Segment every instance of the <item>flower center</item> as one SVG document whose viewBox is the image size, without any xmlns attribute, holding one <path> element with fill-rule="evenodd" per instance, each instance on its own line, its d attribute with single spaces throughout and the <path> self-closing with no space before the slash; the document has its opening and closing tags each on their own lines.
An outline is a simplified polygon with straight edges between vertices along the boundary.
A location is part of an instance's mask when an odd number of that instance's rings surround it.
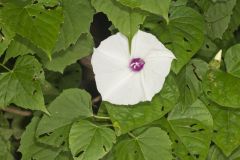
<svg viewBox="0 0 240 160">
<path fill-rule="evenodd" d="M 145 61 L 143 59 L 139 58 L 133 58 L 130 62 L 129 66 L 132 71 L 137 72 L 141 71 L 143 68 L 145 64 Z"/>
</svg>

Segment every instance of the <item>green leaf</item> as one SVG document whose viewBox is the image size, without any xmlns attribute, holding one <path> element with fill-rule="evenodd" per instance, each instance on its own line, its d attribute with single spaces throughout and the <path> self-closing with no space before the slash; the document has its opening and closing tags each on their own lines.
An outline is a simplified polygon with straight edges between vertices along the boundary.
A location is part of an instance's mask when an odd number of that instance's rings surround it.
<svg viewBox="0 0 240 160">
<path fill-rule="evenodd" d="M 70 47 L 66 50 L 52 54 L 52 60 L 47 62 L 46 61 L 45 67 L 49 70 L 50 70 L 63 73 L 62 72 L 64 71 L 65 67 L 76 62 L 78 60 L 82 58 L 91 54 L 93 49 L 93 42 L 92 37 L 88 34 L 83 34 L 78 40 L 75 45 L 74 45 Z"/>
<path fill-rule="evenodd" d="M 139 25 L 143 23 L 145 19 L 146 16 L 143 13 L 133 9 L 123 6 L 122 5 L 117 3 L 113 0 L 91 0 L 92 4 L 98 12 L 102 12 L 106 14 L 107 14 L 107 16 L 112 22 L 116 28 L 118 28 L 120 32 L 126 35 L 129 39 L 129 40 L 132 39 L 132 38 L 139 28 Z"/>
<path fill-rule="evenodd" d="M 8 47 L 15 35 L 14 32 L 10 30 L 8 26 L 5 26 L 1 24 L 1 21 L 0 24 L 0 57 L 3 54 Z M 1 18 L 1 14 L 0 16 Z"/>
<path fill-rule="evenodd" d="M 238 148 L 238 150 L 237 148 L 231 156 L 229 156 L 229 158 L 231 160 L 240 160 L 240 148 Z"/>
<path fill-rule="evenodd" d="M 208 155 L 207 160 L 228 160 L 221 151 L 216 145 L 213 145 L 210 149 Z"/>
<path fill-rule="evenodd" d="M 38 117 L 34 117 L 31 122 L 27 127 L 24 133 L 23 134 L 21 139 L 19 151 L 22 153 L 22 159 L 20 160 L 32 160 L 30 159 L 39 160 L 54 160 L 60 152 L 59 149 L 53 148 L 46 145 L 41 144 L 36 141 L 35 137 L 35 133 L 39 120 L 39 118 Z"/>
<path fill-rule="evenodd" d="M 0 125 L 0 129 L 3 129 L 1 128 L 5 129 L 9 128 L 9 122 L 8 121 L 2 112 L 0 112 L 0 123 L 1 121 Z M 4 132 L 0 132 L 0 136 L 6 137 L 4 134 Z M 10 138 L 8 136 L 10 135 L 7 134 L 7 138 Z"/>
<path fill-rule="evenodd" d="M 159 159 L 164 160 L 172 160 L 171 147 L 171 142 L 166 132 L 157 127 L 151 127 L 144 132 L 139 135 L 136 136 L 132 135 L 133 137 L 125 139 L 118 141 L 118 142 L 114 148 L 113 152 L 114 154 L 114 160 L 155 160 Z"/>
<path fill-rule="evenodd" d="M 207 34 L 213 39 L 219 38 L 221 39 L 224 33 L 228 27 L 228 25 L 230 21 L 232 13 L 232 11 L 236 3 L 236 0 L 229 0 L 225 2 L 220 2 L 212 3 L 208 8 L 206 12 L 204 13 L 205 17 L 205 21 L 207 22 Z"/>
<path fill-rule="evenodd" d="M 43 96 L 41 88 L 41 85 L 44 79 L 44 74 L 40 64 L 39 63 L 33 56 L 26 55 L 28 56 L 19 57 L 16 62 L 14 67 L 11 71 L 3 73 L 0 76 L 0 105 L 1 107 L 5 107 L 10 104 L 13 103 L 24 108 L 30 109 L 33 110 L 40 110 L 47 113 L 47 111 L 45 107 Z"/>
<path fill-rule="evenodd" d="M 208 62 L 211 61 L 218 51 L 220 50 L 216 44 L 207 37 L 205 37 L 205 39 L 204 43 L 201 48 L 198 52 L 196 56 Z"/>
<path fill-rule="evenodd" d="M 172 152 L 173 156 L 179 158 L 179 159 L 188 160 L 194 160 L 194 158 L 189 152 L 185 146 L 182 142 L 181 140 L 176 134 L 171 127 L 169 121 L 164 117 L 158 120 L 153 122 L 152 125 L 159 127 L 160 127 L 165 130 L 168 134 L 172 142 Z"/>
<path fill-rule="evenodd" d="M 179 87 L 180 94 L 180 98 L 179 99 L 181 103 L 183 103 L 184 107 L 186 105 L 190 105 L 197 100 L 198 96 L 203 92 L 202 87 L 202 83 L 201 85 L 202 80 L 206 73 L 208 69 L 208 65 L 206 62 L 199 59 L 192 59 L 187 66 L 185 66 L 177 76 L 176 79 L 178 81 L 176 81 Z"/>
<path fill-rule="evenodd" d="M 236 0 L 236 4 L 233 10 L 233 12 L 231 16 L 231 19 L 229 24 L 228 29 L 233 32 L 237 30 L 240 24 L 240 18 L 239 20 L 240 12 L 239 8 L 240 6 L 240 1 L 238 0 Z"/>
<path fill-rule="evenodd" d="M 216 145 L 214 145 L 210 148 L 207 160 L 239 160 L 240 158 L 240 149 L 238 148 L 231 156 L 227 157 L 226 157 Z"/>
<path fill-rule="evenodd" d="M 80 65 L 81 64 L 75 63 L 65 68 L 64 72 L 62 74 L 58 72 L 46 72 L 46 78 L 54 87 L 60 91 L 64 90 L 65 89 L 74 88 L 78 88 L 80 87 L 83 76 L 82 73 L 82 69 Z"/>
<path fill-rule="evenodd" d="M 113 157 L 114 159 L 112 151 L 111 151 L 105 156 L 100 160 L 114 160 Z"/>
<path fill-rule="evenodd" d="M 65 126 L 58 128 L 51 132 L 45 133 L 40 135 L 36 135 L 37 141 L 44 144 L 49 145 L 53 147 L 59 148 L 60 146 L 63 149 L 67 150 L 68 148 L 68 142 L 69 134 L 71 126 L 72 125 L 65 125 Z"/>
<path fill-rule="evenodd" d="M 56 88 L 49 82 L 46 80 L 45 81 L 43 85 L 42 84 L 42 89 L 44 96 L 45 104 L 48 104 L 54 100 L 60 93 L 60 91 Z"/>
<path fill-rule="evenodd" d="M 75 123 L 74 123 L 71 129 L 69 136 L 69 140 L 70 148 L 75 160 L 94 160 L 102 158 L 105 155 L 110 151 L 113 145 L 114 142 L 115 144 L 116 139 L 114 131 L 110 129 L 103 126 L 97 125 L 85 120 L 81 120 Z"/>
<path fill-rule="evenodd" d="M 236 4 L 233 10 L 230 21 L 228 25 L 228 27 L 224 34 L 223 33 L 223 37 L 222 39 L 228 42 L 225 42 L 230 44 L 228 46 L 232 45 L 234 42 L 234 44 L 237 43 L 236 38 L 236 34 L 235 34 L 240 24 L 240 20 L 239 19 L 240 13 L 239 9 L 240 5 L 240 1 L 238 0 L 236 0 Z"/>
<path fill-rule="evenodd" d="M 2 12 L 2 16 L 3 22 L 7 25 L 14 31 L 24 37 L 30 40 L 34 44 L 41 49 L 47 53 L 48 57 L 51 57 L 51 53 L 56 43 L 58 36 L 60 28 L 60 24 L 61 24 L 63 19 L 61 7 L 57 6 L 52 9 L 47 9 L 44 5 L 40 3 L 34 4 L 29 4 L 29 1 L 25 2 L 20 2 L 16 0 L 11 0 L 3 4 Z"/>
<path fill-rule="evenodd" d="M 153 14 L 164 17 L 167 22 L 168 20 L 168 14 L 170 3 L 172 1 L 168 0 L 164 0 L 160 1 L 156 0 L 116 0 L 118 1 L 124 5 L 125 5 L 132 8 L 139 8 L 145 11 L 147 11 Z"/>
<path fill-rule="evenodd" d="M 174 0 L 176 1 L 171 1 L 171 3 L 170 8 L 183 6 L 187 6 L 186 5 L 188 1 L 189 0 Z"/>
<path fill-rule="evenodd" d="M 236 44 L 238 45 L 235 45 L 228 49 L 225 55 L 224 59 L 226 66 L 228 74 L 229 73 L 239 78 L 240 78 L 240 53 L 239 55 L 240 49 L 240 44 Z"/>
<path fill-rule="evenodd" d="M 58 52 L 63 49 L 67 49 L 71 44 L 75 44 L 79 38 L 82 33 L 87 33 L 91 30 L 89 29 L 93 18 L 94 11 L 89 0 L 80 0 L 82 1 L 76 0 L 63 0 L 62 3 L 63 8 L 64 22 L 61 28 L 60 34 L 54 51 Z"/>
<path fill-rule="evenodd" d="M 211 115 L 203 102 L 199 100 L 197 100 L 191 105 L 186 107 L 179 104 L 175 106 L 175 107 L 171 112 L 168 118 L 169 123 L 174 133 L 179 139 L 174 142 L 183 144 L 179 147 L 185 147 L 185 148 L 188 152 L 185 153 L 186 156 L 190 156 L 194 159 L 203 160 L 206 158 L 211 141 L 213 123 Z M 182 150 L 182 148 L 175 148 L 175 150 Z"/>
<path fill-rule="evenodd" d="M 211 5 L 212 5 L 214 0 L 194 0 L 195 3 L 200 7 L 203 12 L 206 12 Z M 223 1 L 225 0 L 221 0 Z"/>
<path fill-rule="evenodd" d="M 6 140 L 0 136 L 0 151 L 1 149 L 0 155 L 0 159 L 5 160 L 14 160 L 14 158 L 12 154 L 11 153 L 11 146 L 10 141 Z"/>
<path fill-rule="evenodd" d="M 222 71 L 218 70 L 211 70 L 213 71 L 209 71 L 205 77 L 203 82 L 203 86 L 204 92 L 209 99 L 218 104 L 222 106 L 236 108 L 240 108 L 240 94 L 239 96 L 240 90 L 240 79 Z"/>
<path fill-rule="evenodd" d="M 49 111 L 51 116 L 44 115 L 42 119 L 40 121 L 38 126 L 36 135 L 39 137 L 46 135 L 50 135 L 58 129 L 62 128 L 63 127 L 67 127 L 72 124 L 75 120 L 83 118 L 91 117 L 93 114 L 91 108 L 91 98 L 89 94 L 86 91 L 78 89 L 67 89 L 62 92 L 49 106 Z M 56 144 L 58 146 L 60 142 Z M 61 135 L 60 133 L 59 136 Z"/>
<path fill-rule="evenodd" d="M 198 13 L 192 9 L 184 6 L 180 7 L 173 8 L 173 9 L 170 13 L 170 20 L 168 25 L 164 23 L 158 19 L 149 19 L 144 25 L 145 28 L 151 30 L 149 31 L 156 35 L 159 40 L 164 43 L 166 47 L 170 49 L 175 55 L 177 59 L 173 62 L 172 66 L 172 70 L 176 73 L 180 71 L 182 67 L 188 63 L 193 55 L 200 49 L 204 41 L 204 22 L 202 16 Z"/>
<path fill-rule="evenodd" d="M 7 114 L 3 114 L 1 111 L 0 114 L 0 123 L 1 121 L 0 126 L 0 159 L 5 160 L 14 160 L 14 158 L 11 152 L 11 147 L 12 147 L 10 139 L 13 133 L 12 132 L 10 129 L 9 123 L 7 118 L 4 116 Z"/>
<path fill-rule="evenodd" d="M 226 156 L 229 156 L 239 145 L 240 147 L 240 136 L 239 138 L 240 130 L 240 123 L 239 125 L 240 117 L 240 111 L 234 109 L 228 108 L 224 108 L 215 104 L 209 102 L 208 107 L 208 108 L 212 115 L 214 124 L 213 140 L 216 145 L 221 149 Z"/>
<path fill-rule="evenodd" d="M 30 41 L 26 39 L 21 37 L 21 36 L 16 35 L 14 39 L 15 40 L 12 40 L 7 50 L 4 58 L 4 62 L 6 62 L 11 58 L 16 58 L 17 56 L 21 56 L 29 54 L 34 54 L 36 49 Z"/>
<path fill-rule="evenodd" d="M 70 152 L 61 152 L 58 156 L 58 158 L 57 156 L 55 160 L 73 160 L 73 158 Z"/>
<path fill-rule="evenodd" d="M 105 103 L 108 112 L 110 116 L 112 122 L 115 128 L 118 135 L 126 133 L 129 131 L 147 124 L 162 117 L 171 110 L 173 106 L 177 103 L 179 95 L 179 92 L 175 81 L 172 76 L 169 76 L 166 81 L 163 88 L 160 93 L 161 94 L 156 95 L 151 102 L 146 102 L 140 103 L 136 105 L 130 106 L 122 106 L 114 105 L 109 103 Z"/>
<path fill-rule="evenodd" d="M 231 156 L 227 157 L 226 157 L 216 145 L 214 145 L 210 148 L 207 160 L 239 160 L 240 158 L 240 150 L 239 148 L 236 150 L 234 152 Z"/>
<path fill-rule="evenodd" d="M 8 119 L 6 120 L 11 121 L 11 131 L 10 129 L 11 133 L 7 133 L 11 136 L 11 135 L 14 136 L 15 139 L 20 140 L 21 138 L 21 136 L 25 129 L 24 126 L 25 128 L 24 124 L 25 126 L 24 122 L 26 121 L 26 117 L 19 115 L 17 115 L 9 113 L 5 113 L 4 116 Z"/>
</svg>

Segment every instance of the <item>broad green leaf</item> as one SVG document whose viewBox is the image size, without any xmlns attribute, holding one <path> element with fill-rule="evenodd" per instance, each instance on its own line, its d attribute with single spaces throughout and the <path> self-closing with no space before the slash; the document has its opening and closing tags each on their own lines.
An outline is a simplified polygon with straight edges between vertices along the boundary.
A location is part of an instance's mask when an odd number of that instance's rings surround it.
<svg viewBox="0 0 240 160">
<path fill-rule="evenodd" d="M 15 40 L 12 40 L 7 50 L 4 58 L 4 62 L 6 62 L 11 58 L 16 58 L 16 57 L 25 55 L 30 54 L 34 54 L 37 49 L 30 41 L 26 39 L 21 37 L 21 36 L 16 35 L 14 39 Z"/>
<path fill-rule="evenodd" d="M 43 85 L 42 84 L 42 89 L 44 96 L 45 104 L 47 105 L 55 99 L 60 93 L 60 91 L 56 88 L 51 83 L 46 80 L 45 81 Z"/>
<path fill-rule="evenodd" d="M 40 3 L 46 6 L 47 7 L 53 7 L 53 8 L 57 6 L 57 4 L 58 6 L 60 1 L 58 0 L 38 0 L 38 3 Z M 36 2 L 35 1 L 35 3 L 36 3 Z"/>
<path fill-rule="evenodd" d="M 229 156 L 229 158 L 231 160 L 240 160 L 240 148 L 238 148 L 238 150 L 237 148 L 231 156 Z"/>
<path fill-rule="evenodd" d="M 3 160 L 14 160 L 14 158 L 12 154 L 11 153 L 11 146 L 10 141 L 6 140 L 2 137 L 0 135 L 0 159 Z"/>
<path fill-rule="evenodd" d="M 110 151 L 107 155 L 102 158 L 101 160 L 114 160 L 114 159 L 112 151 Z"/>
<path fill-rule="evenodd" d="M 239 125 L 240 117 L 240 111 L 235 109 L 228 108 L 224 108 L 215 104 L 211 103 L 209 103 L 208 108 L 212 115 L 214 124 L 213 140 L 215 144 L 219 147 L 226 156 L 229 156 L 234 150 L 240 146 L 240 136 L 239 138 L 240 130 L 240 123 Z"/>
<path fill-rule="evenodd" d="M 83 34 L 78 40 L 75 45 L 74 45 L 63 51 L 55 53 L 52 56 L 52 60 L 47 62 L 46 61 L 45 67 L 49 70 L 50 70 L 63 73 L 62 72 L 64 71 L 65 67 L 76 62 L 78 60 L 82 58 L 91 54 L 93 49 L 93 41 L 91 36 L 86 34 Z"/>
<path fill-rule="evenodd" d="M 91 108 L 91 98 L 89 94 L 86 91 L 78 89 L 67 89 L 62 92 L 49 106 L 49 111 L 51 116 L 44 115 L 42 119 L 40 121 L 37 130 L 37 134 L 36 132 L 37 137 L 41 137 L 47 134 L 48 135 L 52 134 L 57 130 L 63 127 L 67 127 L 73 123 L 76 119 L 91 117 L 93 114 Z"/>
<path fill-rule="evenodd" d="M 8 47 L 15 35 L 13 31 L 10 30 L 8 26 L 5 26 L 1 24 L 1 21 L 0 24 L 0 58 L 1 56 L 5 51 Z M 0 17 L 1 19 L 1 14 Z"/>
<path fill-rule="evenodd" d="M 166 20 L 167 22 L 168 20 L 168 14 L 170 3 L 172 1 L 168 0 L 160 0 L 162 1 L 156 0 L 116 0 L 118 1 L 124 5 L 125 5 L 132 8 L 139 8 L 145 11 L 147 11 L 151 13 L 156 14 L 156 15 L 164 17 Z"/>
<path fill-rule="evenodd" d="M 50 71 L 46 72 L 46 78 L 54 87 L 60 91 L 64 90 L 65 89 L 74 88 L 78 88 L 80 87 L 83 76 L 82 75 L 82 69 L 80 65 L 81 64 L 75 63 L 65 68 L 64 72 L 62 74 L 58 72 L 52 72 Z"/>
<path fill-rule="evenodd" d="M 203 12 L 206 12 L 211 5 L 213 4 L 213 0 L 194 0 L 195 3 L 200 7 Z"/>
<path fill-rule="evenodd" d="M 221 150 L 215 145 L 214 145 L 210 148 L 207 160 L 240 160 L 240 150 L 239 148 L 236 150 L 234 152 L 231 156 L 227 157 L 223 154 Z"/>
<path fill-rule="evenodd" d="M 172 152 L 173 156 L 178 158 L 182 160 L 194 160 L 194 156 L 190 154 L 190 153 L 186 147 L 182 142 L 181 140 L 176 134 L 171 127 L 171 126 L 168 120 L 164 117 L 158 120 L 153 122 L 152 125 L 155 126 L 160 127 L 165 130 L 168 134 L 172 143 Z"/>
<path fill-rule="evenodd" d="M 236 0 L 229 0 L 225 2 L 220 2 L 212 3 L 205 13 L 204 12 L 205 18 L 206 23 L 207 21 L 207 34 L 213 39 L 219 38 L 221 39 L 224 33 L 228 27 L 228 25 L 230 21 L 233 9 L 236 3 Z"/>
<path fill-rule="evenodd" d="M 58 36 L 60 28 L 60 24 L 61 24 L 63 20 L 62 11 L 61 7 L 57 6 L 53 8 L 48 8 L 44 5 L 40 3 L 32 4 L 28 2 L 30 1 L 24 2 L 20 2 L 17 0 L 11 0 L 3 4 L 2 13 L 2 18 L 4 23 L 9 26 L 12 30 L 24 37 L 30 40 L 34 44 L 41 49 L 47 53 L 48 57 L 51 57 L 51 53 L 56 43 Z"/>
<path fill-rule="evenodd" d="M 81 120 L 79 121 L 74 123 L 71 129 L 69 136 L 69 143 L 71 151 L 75 160 L 96 160 L 101 158 L 108 153 L 111 149 L 116 140 L 115 134 L 113 130 L 109 128 L 102 126 L 94 124 L 86 120 Z"/>
<path fill-rule="evenodd" d="M 188 7 L 183 6 L 181 7 L 177 7 L 172 9 L 170 13 L 169 23 L 167 25 L 158 19 L 148 19 L 144 25 L 145 29 L 149 29 L 154 35 L 156 35 L 159 40 L 174 53 L 177 59 L 173 62 L 172 66 L 172 70 L 176 73 L 178 73 L 184 65 L 188 63 L 192 57 L 201 47 L 204 41 L 204 22 L 202 16 L 198 13 L 192 9 Z"/>
<path fill-rule="evenodd" d="M 240 20 L 239 19 L 240 13 L 239 9 L 240 5 L 240 1 L 238 0 L 236 0 L 236 4 L 233 10 L 230 21 L 228 25 L 228 27 L 224 34 L 223 35 L 222 39 L 228 43 L 229 43 L 228 47 L 232 45 L 233 44 L 237 43 L 236 36 L 236 34 L 235 34 L 240 24 Z"/>
<path fill-rule="evenodd" d="M 188 0 L 173 0 L 175 1 L 171 1 L 171 3 L 170 8 L 182 6 L 185 6 L 187 4 Z"/>
<path fill-rule="evenodd" d="M 106 14 L 109 19 L 120 32 L 124 34 L 130 39 L 132 39 L 132 38 L 139 28 L 139 25 L 143 23 L 145 19 L 146 16 L 141 12 L 140 12 L 137 10 L 126 7 L 119 4 L 113 0 L 91 0 L 92 4 L 98 12 L 102 12 Z"/>
<path fill-rule="evenodd" d="M 70 152 L 61 152 L 58 156 L 58 158 L 57 156 L 55 160 L 73 160 L 73 158 Z"/>
<path fill-rule="evenodd" d="M 18 58 L 13 69 L 13 70 L 1 74 L 0 77 L 0 107 L 5 107 L 12 103 L 13 103 L 24 108 L 30 109 L 33 110 L 39 110 L 43 111 L 47 113 L 47 111 L 45 107 L 43 96 L 41 88 L 41 85 L 44 79 L 44 74 L 40 64 L 39 63 L 33 56 L 26 55 L 28 56 L 23 56 Z"/>
<path fill-rule="evenodd" d="M 55 159 L 59 153 L 60 152 L 59 149 L 53 148 L 46 145 L 41 144 L 36 141 L 35 137 L 35 133 L 39 120 L 39 118 L 38 117 L 34 117 L 31 122 L 27 127 L 24 133 L 23 134 L 21 139 L 19 151 L 22 153 L 22 159 L 20 160 L 55 160 Z"/>
<path fill-rule="evenodd" d="M 58 128 L 51 132 L 45 133 L 40 135 L 36 135 L 38 136 L 36 137 L 38 142 L 58 148 L 60 147 L 65 150 L 69 149 L 68 148 L 68 142 L 69 134 L 71 126 L 72 125 L 65 125 L 65 126 Z"/>
<path fill-rule="evenodd" d="M 25 129 L 24 126 L 25 128 L 24 124 L 25 126 L 24 122 L 26 121 L 26 117 L 20 115 L 9 113 L 4 113 L 4 115 L 5 119 L 9 121 L 11 126 L 9 126 L 9 130 L 8 134 L 6 131 L 6 135 L 7 133 L 10 138 L 12 135 L 15 139 L 20 140 L 21 136 Z M 0 118 L 1 123 L 3 123 L 1 119 Z M 1 129 L 1 124 L 0 126 L 0 131 Z M 1 130 L 0 132 L 2 132 Z"/>
<path fill-rule="evenodd" d="M 193 104 L 187 107 L 180 104 L 176 105 L 174 109 L 173 109 L 168 117 L 168 120 L 173 132 L 180 139 L 174 142 L 178 143 L 182 143 L 182 145 L 179 147 L 183 147 L 184 146 L 187 151 L 189 151 L 184 154 L 193 157 L 193 159 L 204 160 L 206 158 L 211 141 L 213 123 L 211 115 L 203 102 L 199 100 L 196 100 Z M 179 148 L 175 148 L 175 150 L 179 150 Z"/>
<path fill-rule="evenodd" d="M 9 122 L 8 121 L 2 112 L 0 112 L 0 129 L 4 128 L 2 129 L 9 128 Z M 1 136 L 6 137 L 6 136 L 4 136 L 4 132 L 0 132 L 0 136 Z M 10 135 L 8 135 L 7 134 L 7 138 L 10 138 L 8 136 Z"/>
<path fill-rule="evenodd" d="M 63 49 L 67 49 L 71 44 L 75 44 L 79 38 L 82 33 L 88 33 L 90 30 L 90 25 L 93 18 L 94 11 L 89 0 L 63 0 L 62 3 L 63 8 L 64 22 L 61 28 L 60 34 L 55 48 L 55 52 L 58 52 Z"/>
<path fill-rule="evenodd" d="M 172 76 L 169 76 L 166 81 L 163 88 L 160 92 L 160 94 L 156 95 L 151 102 L 145 102 L 132 106 L 124 106 L 114 105 L 109 103 L 105 103 L 105 105 L 110 116 L 112 122 L 117 132 L 117 134 L 123 134 L 128 132 L 134 129 L 142 126 L 152 122 L 153 121 L 161 118 L 162 117 L 171 110 L 173 106 L 177 103 L 179 95 L 179 92 L 175 81 Z"/>
<path fill-rule="evenodd" d="M 227 157 L 224 156 L 224 155 L 219 148 L 215 145 L 213 145 L 210 149 L 208 155 L 207 160 L 228 160 Z"/>
<path fill-rule="evenodd" d="M 118 141 L 118 142 L 114 148 L 113 152 L 114 156 L 114 160 L 155 160 L 159 159 L 164 160 L 172 160 L 171 147 L 171 142 L 166 132 L 161 129 L 157 127 L 151 127 L 139 135 L 136 136 L 132 135 L 132 137 Z"/>
<path fill-rule="evenodd" d="M 0 122 L 1 120 L 0 127 L 0 138 L 2 141 L 2 143 L 4 143 L 8 144 L 8 142 L 13 134 L 13 132 L 10 127 L 10 125 L 8 121 L 8 120 L 10 120 L 5 117 L 6 113 L 2 114 L 4 113 L 0 112 Z M 9 147 L 9 145 L 6 145 L 6 147 Z"/>
<path fill-rule="evenodd" d="M 10 139 L 13 133 L 12 132 L 10 129 L 9 123 L 7 119 L 6 117 L 5 119 L 5 113 L 4 115 L 1 111 L 0 113 L 0 159 L 3 160 L 14 160 L 14 158 L 11 152 L 11 143 Z"/>
<path fill-rule="evenodd" d="M 220 50 L 216 44 L 207 37 L 205 37 L 205 39 L 204 43 L 201 48 L 196 55 L 198 57 L 208 62 L 211 61 L 218 51 Z"/>
<path fill-rule="evenodd" d="M 240 6 L 240 1 L 238 0 L 236 0 L 236 4 L 233 10 L 233 12 L 231 16 L 231 20 L 229 24 L 228 29 L 233 32 L 237 30 L 240 24 L 240 18 L 239 20 L 240 12 L 239 8 Z"/>
<path fill-rule="evenodd" d="M 238 45 L 235 45 L 227 50 L 227 51 L 224 58 L 225 64 L 226 64 L 227 72 L 239 78 L 240 78 L 240 53 L 239 55 L 240 51 L 240 44 L 236 44 Z"/>
<path fill-rule="evenodd" d="M 205 77 L 203 82 L 203 86 L 204 92 L 209 99 L 222 106 L 236 108 L 240 108 L 240 79 L 236 77 L 222 71 L 218 70 L 211 70 L 213 71 L 209 71 Z"/>
<path fill-rule="evenodd" d="M 185 66 L 177 76 L 176 79 L 178 81 L 176 81 L 179 87 L 180 95 L 179 101 L 185 106 L 186 105 L 190 105 L 197 100 L 198 96 L 203 92 L 202 87 L 202 83 L 201 85 L 202 80 L 206 73 L 208 69 L 208 65 L 206 62 L 199 59 L 194 59 L 190 61 L 188 65 Z"/>
</svg>

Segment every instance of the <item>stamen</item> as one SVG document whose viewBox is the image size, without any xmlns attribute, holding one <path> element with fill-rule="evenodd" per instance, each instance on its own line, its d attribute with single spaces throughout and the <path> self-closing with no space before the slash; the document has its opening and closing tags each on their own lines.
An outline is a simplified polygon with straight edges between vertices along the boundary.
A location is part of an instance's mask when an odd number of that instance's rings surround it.
<svg viewBox="0 0 240 160">
<path fill-rule="evenodd" d="M 139 58 L 133 58 L 130 62 L 129 66 L 132 71 L 134 72 L 138 72 L 142 70 L 145 64 L 145 61 L 143 59 Z"/>
</svg>

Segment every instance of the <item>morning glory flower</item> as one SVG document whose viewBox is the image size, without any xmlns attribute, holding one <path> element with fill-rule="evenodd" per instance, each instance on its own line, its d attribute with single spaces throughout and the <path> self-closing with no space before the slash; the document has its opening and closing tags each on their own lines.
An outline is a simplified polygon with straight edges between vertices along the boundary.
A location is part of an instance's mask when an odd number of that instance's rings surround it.
<svg viewBox="0 0 240 160">
<path fill-rule="evenodd" d="M 131 50 L 129 46 L 128 40 L 123 34 L 119 33 L 113 35 L 106 39 L 102 41 L 99 47 L 94 50 L 91 61 L 92 64 L 98 91 L 99 91 L 102 97 L 102 100 L 107 101 L 114 104 L 123 105 L 133 105 L 145 101 L 150 101 L 156 93 L 160 92 L 163 86 L 166 76 L 169 74 L 172 62 L 175 57 L 173 53 L 168 49 L 153 35 L 139 30 L 134 36 L 131 43 Z"/>
</svg>

